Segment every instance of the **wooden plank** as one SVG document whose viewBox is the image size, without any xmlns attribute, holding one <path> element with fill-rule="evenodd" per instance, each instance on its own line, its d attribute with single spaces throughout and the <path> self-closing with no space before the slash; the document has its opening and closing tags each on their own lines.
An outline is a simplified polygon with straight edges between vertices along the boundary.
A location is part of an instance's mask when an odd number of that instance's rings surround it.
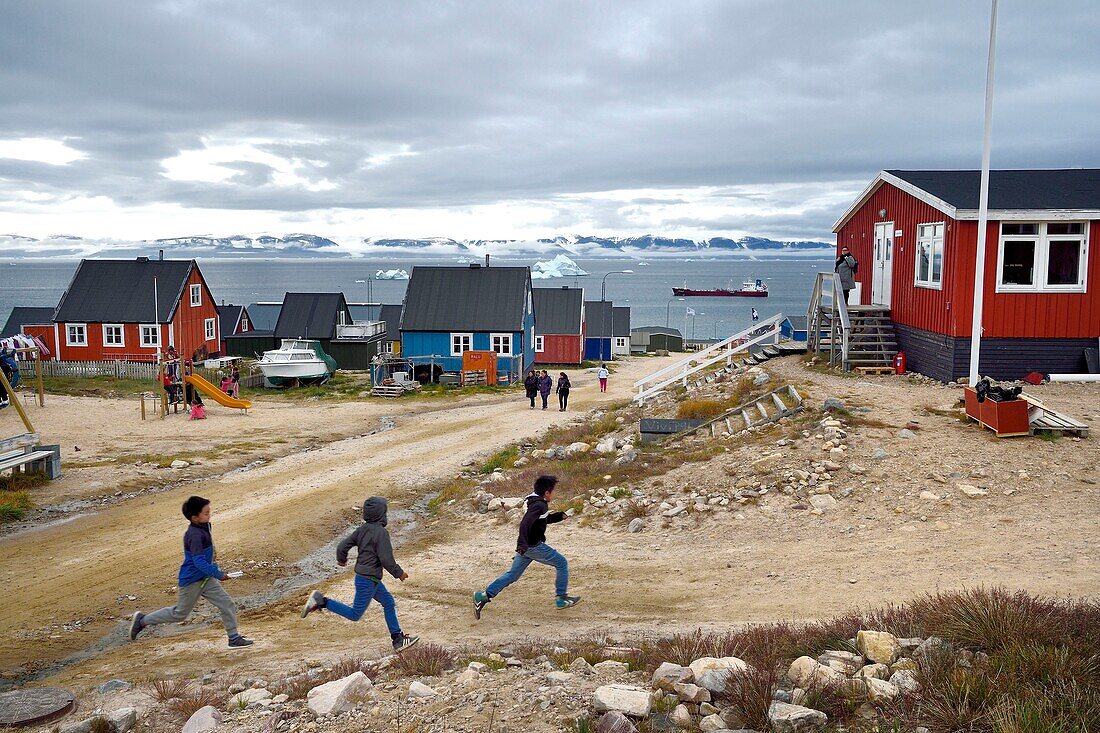
<svg viewBox="0 0 1100 733">
<path fill-rule="evenodd" d="M 891 366 L 858 366 L 854 369 L 861 374 L 866 375 L 889 375 L 895 373 L 895 369 Z"/>
<path fill-rule="evenodd" d="M 53 455 L 53 451 L 41 450 L 37 450 L 15 456 L 0 462 L 0 471 L 6 470 L 12 468 L 35 462 L 40 461 Z"/>
</svg>

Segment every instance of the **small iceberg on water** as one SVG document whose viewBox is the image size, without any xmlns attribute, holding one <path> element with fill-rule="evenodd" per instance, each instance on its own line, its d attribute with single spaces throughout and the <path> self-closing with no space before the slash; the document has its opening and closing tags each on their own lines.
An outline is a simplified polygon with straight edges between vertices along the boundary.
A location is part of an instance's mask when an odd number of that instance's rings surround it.
<svg viewBox="0 0 1100 733">
<path fill-rule="evenodd" d="M 531 268 L 531 279 L 547 279 L 568 277 L 585 276 L 589 274 L 578 266 L 574 261 L 564 254 L 559 254 L 551 260 L 536 262 Z"/>
<path fill-rule="evenodd" d="M 388 270 L 378 270 L 375 274 L 374 279 L 379 280 L 409 280 L 409 273 L 403 269 L 392 269 Z"/>
</svg>

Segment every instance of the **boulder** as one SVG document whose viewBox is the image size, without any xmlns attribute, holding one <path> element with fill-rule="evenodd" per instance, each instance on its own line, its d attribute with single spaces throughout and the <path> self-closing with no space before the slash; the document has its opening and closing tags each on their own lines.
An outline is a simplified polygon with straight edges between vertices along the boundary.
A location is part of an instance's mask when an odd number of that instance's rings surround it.
<svg viewBox="0 0 1100 733">
<path fill-rule="evenodd" d="M 524 504 L 525 498 L 523 497 L 502 497 L 501 500 L 505 509 L 512 509 L 520 507 Z"/>
<path fill-rule="evenodd" d="M 911 430 L 906 428 L 901 430 L 897 433 L 897 437 L 901 439 L 912 439 L 916 437 L 916 434 Z"/>
<path fill-rule="evenodd" d="M 827 723 L 827 717 L 825 713 L 801 706 L 779 702 L 772 702 L 769 708 L 768 715 L 772 728 L 777 733 L 812 733 L 823 729 Z"/>
<path fill-rule="evenodd" d="M 683 667 L 672 663 L 664 662 L 657 668 L 652 677 L 651 682 L 651 687 L 668 691 L 674 690 L 674 686 L 679 683 L 690 682 L 694 680 L 694 675 L 691 669 L 687 667 Z"/>
<path fill-rule="evenodd" d="M 596 673 L 595 670 L 589 662 L 582 657 L 577 657 L 569 666 L 569 670 L 574 673 L 581 674 L 592 675 Z"/>
<path fill-rule="evenodd" d="M 816 509 L 824 511 L 832 508 L 836 506 L 837 502 L 835 498 L 828 494 L 816 494 L 811 496 L 809 500 L 811 505 Z"/>
<path fill-rule="evenodd" d="M 858 671 L 857 676 L 864 679 L 871 678 L 887 680 L 890 675 L 890 668 L 883 664 L 875 663 L 864 666 Z"/>
<path fill-rule="evenodd" d="M 873 703 L 885 703 L 893 701 L 899 694 L 899 688 L 891 682 L 874 678 L 868 678 L 865 680 L 867 687 L 867 695 L 869 700 Z"/>
<path fill-rule="evenodd" d="M 228 707 L 229 711 L 246 708 L 251 705 L 272 698 L 272 693 L 266 689 L 262 688 L 249 688 L 234 695 L 229 698 Z"/>
<path fill-rule="evenodd" d="M 221 723 L 223 718 L 222 713 L 214 707 L 209 705 L 201 708 L 191 715 L 182 728 L 182 733 L 207 733 L 215 729 L 217 725 Z"/>
<path fill-rule="evenodd" d="M 622 466 L 630 464 L 636 461 L 639 454 L 635 449 L 630 449 L 623 452 L 620 456 L 615 459 L 614 464 L 616 466 Z"/>
<path fill-rule="evenodd" d="M 616 452 L 617 450 L 614 437 L 609 436 L 598 443 L 595 448 L 595 451 L 600 454 L 611 454 Z"/>
<path fill-rule="evenodd" d="M 710 691 L 704 688 L 691 683 L 681 683 L 674 684 L 673 691 L 682 702 L 691 703 L 696 703 L 709 702 L 711 699 Z"/>
<path fill-rule="evenodd" d="M 964 483 L 958 483 L 956 486 L 958 490 L 968 498 L 979 498 L 988 495 L 988 491 L 972 485 Z"/>
<path fill-rule="evenodd" d="M 616 710 L 628 716 L 642 718 L 648 716 L 652 709 L 653 699 L 650 692 L 641 688 L 629 685 L 619 684 L 610 684 L 598 687 L 593 694 L 593 706 L 596 711 L 601 713 Z"/>
<path fill-rule="evenodd" d="M 843 402 L 839 399 L 830 397 L 824 400 L 823 409 L 827 411 L 834 411 L 844 409 Z"/>
<path fill-rule="evenodd" d="M 131 707 L 124 707 L 105 714 L 105 716 L 114 726 L 116 733 L 130 733 L 135 727 L 137 720 L 137 712 L 135 708 Z"/>
<path fill-rule="evenodd" d="M 913 658 L 903 657 L 898 659 L 895 663 L 889 666 L 890 673 L 902 670 L 914 672 L 918 670 L 918 664 Z"/>
<path fill-rule="evenodd" d="M 864 660 L 861 655 L 843 651 L 827 651 L 820 655 L 817 660 L 818 662 L 850 676 L 856 673 L 862 669 L 864 665 Z"/>
<path fill-rule="evenodd" d="M 117 679 L 112 679 L 101 684 L 96 688 L 97 692 L 104 694 L 117 691 L 123 691 L 131 689 L 131 684 L 125 680 Z"/>
<path fill-rule="evenodd" d="M 560 685 L 564 684 L 574 678 L 574 673 L 556 670 L 548 673 L 547 675 L 547 679 L 551 684 Z"/>
<path fill-rule="evenodd" d="M 629 666 L 624 662 L 613 660 L 606 660 L 596 663 L 593 667 L 597 674 L 608 676 L 617 676 L 629 672 Z"/>
<path fill-rule="evenodd" d="M 694 725 L 693 717 L 687 706 L 683 704 L 678 704 L 669 716 L 669 720 L 679 728 L 687 730 L 691 729 Z"/>
<path fill-rule="evenodd" d="M 578 441 L 571 444 L 565 448 L 564 455 L 569 456 L 582 454 L 589 451 L 592 447 L 587 443 Z"/>
<path fill-rule="evenodd" d="M 637 729 L 633 722 L 619 711 L 611 711 L 604 714 L 600 719 L 595 729 L 596 733 L 637 733 Z"/>
<path fill-rule="evenodd" d="M 918 646 L 914 652 L 914 657 L 919 658 L 926 658 L 930 655 L 945 651 L 950 647 L 942 638 L 934 636 L 929 636 Z"/>
<path fill-rule="evenodd" d="M 692 664 L 695 676 L 695 684 L 708 690 L 713 693 L 723 692 L 730 674 L 741 672 L 748 669 L 748 665 L 743 661 L 733 656 L 715 659 L 702 665 L 697 664 L 704 660 L 696 660 Z"/>
<path fill-rule="evenodd" d="M 365 700 L 373 695 L 373 686 L 371 681 L 362 671 L 358 671 L 349 676 L 320 685 L 308 691 L 307 696 L 307 707 L 318 717 L 325 715 L 346 712 L 354 708 L 357 703 Z"/>
<path fill-rule="evenodd" d="M 702 718 L 699 722 L 699 730 L 706 732 L 724 731 L 727 730 L 725 723 L 721 716 L 716 714 L 712 714 Z"/>
<path fill-rule="evenodd" d="M 415 680 L 410 683 L 408 694 L 408 698 L 413 699 L 431 699 L 437 697 L 439 693 L 431 687 Z"/>
<path fill-rule="evenodd" d="M 477 671 L 467 668 L 467 669 L 458 674 L 455 680 L 455 684 L 460 685 L 460 686 L 469 684 L 477 680 L 480 675 Z"/>
<path fill-rule="evenodd" d="M 856 645 L 858 650 L 871 661 L 883 664 L 893 664 L 899 657 L 901 648 L 897 639 L 894 635 L 884 632 L 861 630 L 856 635 Z"/>
<path fill-rule="evenodd" d="M 916 692 L 919 688 L 919 684 L 915 676 L 911 671 L 905 670 L 896 670 L 889 678 L 889 682 L 896 687 L 902 692 Z"/>
<path fill-rule="evenodd" d="M 628 533 L 639 533 L 644 529 L 645 523 L 643 519 L 638 516 L 630 521 L 627 527 Z"/>
<path fill-rule="evenodd" d="M 180 469 L 189 467 L 190 463 L 184 460 L 176 459 L 171 462 L 170 468 L 175 469 Z"/>
<path fill-rule="evenodd" d="M 845 674 L 831 667 L 819 663 L 810 656 L 802 656 L 793 662 L 788 671 L 788 676 L 796 687 L 804 688 L 834 684 L 846 678 Z"/>
<path fill-rule="evenodd" d="M 483 662 L 475 661 L 471 661 L 467 666 L 468 669 L 475 671 L 479 673 L 484 673 L 489 671 L 489 666 Z"/>
</svg>

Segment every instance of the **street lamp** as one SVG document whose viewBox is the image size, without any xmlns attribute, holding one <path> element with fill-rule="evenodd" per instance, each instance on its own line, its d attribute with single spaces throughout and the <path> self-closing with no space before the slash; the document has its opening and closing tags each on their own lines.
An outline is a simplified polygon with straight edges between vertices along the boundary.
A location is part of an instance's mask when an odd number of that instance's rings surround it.
<svg viewBox="0 0 1100 733">
<path fill-rule="evenodd" d="M 634 274 L 633 270 L 628 269 L 626 270 L 617 271 L 613 271 L 606 273 L 603 277 L 602 281 L 601 296 L 601 301 L 606 301 L 606 283 L 607 277 L 611 274 Z"/>
<path fill-rule="evenodd" d="M 718 325 L 724 322 L 723 320 L 719 320 L 715 322 L 714 327 L 714 340 L 717 341 L 718 339 Z"/>
<path fill-rule="evenodd" d="M 670 324 L 670 308 L 671 302 L 676 301 L 674 300 L 684 301 L 685 299 L 681 297 L 672 297 L 666 305 L 666 328 L 668 328 Z"/>
<path fill-rule="evenodd" d="M 692 314 L 691 334 L 691 338 L 693 342 L 695 338 L 695 323 L 696 315 L 705 315 L 705 313 L 697 313 L 693 312 Z"/>
</svg>

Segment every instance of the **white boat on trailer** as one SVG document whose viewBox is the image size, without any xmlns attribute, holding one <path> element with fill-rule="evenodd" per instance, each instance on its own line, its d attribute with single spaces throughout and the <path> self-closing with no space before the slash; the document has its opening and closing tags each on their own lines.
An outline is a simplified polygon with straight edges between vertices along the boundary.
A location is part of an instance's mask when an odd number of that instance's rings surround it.
<svg viewBox="0 0 1100 733">
<path fill-rule="evenodd" d="M 303 384 L 323 383 L 336 371 L 336 361 L 323 351 L 319 341 L 306 339 L 283 339 L 278 349 L 265 351 L 256 365 L 263 373 L 267 381 L 276 386 L 286 386 L 294 383 Z"/>
</svg>

